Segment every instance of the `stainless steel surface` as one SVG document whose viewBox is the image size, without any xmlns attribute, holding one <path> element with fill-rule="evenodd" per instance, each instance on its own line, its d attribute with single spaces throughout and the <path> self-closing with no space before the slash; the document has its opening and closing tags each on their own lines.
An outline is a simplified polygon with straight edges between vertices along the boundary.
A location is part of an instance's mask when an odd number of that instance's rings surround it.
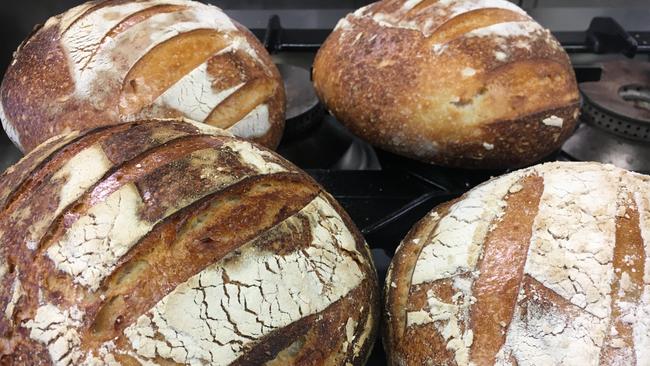
<svg viewBox="0 0 650 366">
<path fill-rule="evenodd" d="M 585 123 L 582 123 L 575 132 L 563 146 L 562 150 L 576 160 L 585 161 L 595 161 L 612 164 L 625 169 L 646 173 L 650 173 L 650 144 L 623 138 L 600 129 Z"/>
<path fill-rule="evenodd" d="M 286 96 L 286 110 L 285 127 L 283 139 L 284 142 L 306 137 L 311 132 L 321 123 L 325 112 L 319 101 L 310 78 L 310 73 L 309 69 L 286 63 L 279 63 L 277 66 L 284 81 Z"/>
<path fill-rule="evenodd" d="M 355 139 L 348 149 L 337 163 L 333 165 L 332 169 L 347 170 L 380 170 L 381 168 L 380 162 L 374 149 L 371 145 L 364 141 L 357 139 Z"/>
<path fill-rule="evenodd" d="M 524 5 L 524 9 L 541 24 L 555 32 L 574 31 L 582 31 L 586 30 L 593 17 L 602 16 L 612 17 L 630 31 L 650 31 L 650 25 L 647 8 L 650 4 L 645 0 L 645 5 L 632 1 L 629 6 L 617 6 L 614 1 L 607 5 L 593 6 L 570 6 L 571 2 L 567 1 L 564 7 L 539 5 L 531 7 Z M 332 29 L 339 20 L 347 14 L 357 9 L 350 7 L 334 9 L 289 9 L 277 8 L 255 9 L 235 9 L 223 8 L 229 15 L 243 24 L 250 28 L 265 28 L 271 16 L 278 15 L 282 22 L 283 27 L 291 29 Z"/>
<path fill-rule="evenodd" d="M 650 124 L 644 121 L 638 121 L 622 118 L 614 114 L 609 113 L 605 110 L 586 102 L 582 108 L 583 119 L 590 121 L 585 123 L 596 127 L 610 134 L 647 144 L 650 144 Z"/>
<path fill-rule="evenodd" d="M 287 104 L 286 107 L 286 119 L 293 119 L 307 113 L 318 105 L 319 101 L 317 97 L 312 83 L 310 79 L 310 74 L 309 70 L 289 64 L 277 64 L 278 69 L 283 78 L 285 87 Z"/>
<path fill-rule="evenodd" d="M 617 61 L 604 62 L 600 64 L 601 74 L 600 80 L 580 83 L 580 89 L 584 98 L 583 119 L 587 122 L 616 135 L 635 140 L 650 143 L 650 63 L 630 60 L 619 60 Z"/>
<path fill-rule="evenodd" d="M 606 5 L 594 6 L 571 6 L 572 2 L 567 1 L 565 7 L 539 5 L 533 8 L 523 7 L 532 17 L 544 26 L 555 32 L 576 31 L 584 31 L 594 17 L 612 17 L 627 29 L 625 30 L 640 32 L 650 30 L 649 11 L 650 1 L 645 0 L 643 5 L 637 2 L 632 2 L 627 6 L 616 6 L 617 1 L 609 1 Z"/>
<path fill-rule="evenodd" d="M 650 172 L 650 114 L 650 110 L 645 107 L 644 92 L 650 82 L 650 63 L 620 59 L 619 61 L 598 63 L 598 67 L 602 70 L 600 79 L 581 83 L 580 88 L 583 96 L 582 123 L 576 132 L 563 146 L 563 151 L 576 160 L 599 161 L 635 171 Z"/>
<path fill-rule="evenodd" d="M 12 165 L 16 162 L 22 157 L 22 153 L 11 142 L 3 132 L 0 135 L 0 173 L 5 171 L 8 167 Z"/>
<path fill-rule="evenodd" d="M 357 9 L 351 8 L 325 9 L 224 9 L 229 16 L 250 28 L 264 29 L 267 25 L 270 17 L 277 14 L 280 17 L 283 27 L 293 29 L 332 29 L 343 16 Z"/>
</svg>

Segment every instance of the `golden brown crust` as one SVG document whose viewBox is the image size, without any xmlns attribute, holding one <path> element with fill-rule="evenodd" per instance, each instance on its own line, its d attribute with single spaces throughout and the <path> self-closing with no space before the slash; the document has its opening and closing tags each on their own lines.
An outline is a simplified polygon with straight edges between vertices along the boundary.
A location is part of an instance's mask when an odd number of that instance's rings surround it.
<svg viewBox="0 0 650 366">
<path fill-rule="evenodd" d="M 22 161 L 0 179 L 14 183 L 1 200 L 9 202 L 0 213 L 0 364 L 71 365 L 91 360 L 97 364 L 108 364 L 114 359 L 128 366 L 146 360 L 162 365 L 212 361 L 218 355 L 224 363 L 245 364 L 269 361 L 279 358 L 298 364 L 323 365 L 363 365 L 369 353 L 377 330 L 379 299 L 376 273 L 365 241 L 341 207 L 312 179 L 274 153 L 204 125 L 172 120 L 129 122 L 76 134 L 67 145 L 46 147 Z M 173 344 L 184 353 L 166 353 L 163 344 Z M 196 324 L 190 328 L 176 331 L 190 321 Z M 176 344 L 178 334 L 183 334 L 182 344 Z M 182 323 L 173 323 L 181 315 Z"/>
<path fill-rule="evenodd" d="M 157 227 L 132 250 L 122 257 L 114 270 L 101 286 L 100 295 L 104 295 L 105 300 L 97 299 L 83 309 L 88 317 L 96 319 L 83 337 L 88 344 L 110 340 L 164 297 L 167 293 L 209 265 L 216 262 L 258 236 L 264 238 L 266 231 L 295 214 L 317 195 L 318 187 L 307 179 L 287 174 L 246 179 L 224 190 L 205 198 L 168 219 Z M 288 246 L 306 245 L 290 237 L 282 241 Z M 237 199 L 237 204 L 226 204 Z M 186 258 L 192 257 L 191 263 L 187 263 Z M 107 314 L 108 319 L 101 314 Z"/>
<path fill-rule="evenodd" d="M 37 149 L 33 150 L 20 161 L 21 167 L 19 170 L 16 166 L 9 167 L 0 178 L 0 207 L 4 208 L 11 195 L 24 180 L 31 174 L 34 169 L 45 161 L 56 151 L 66 144 L 73 140 L 77 136 L 71 135 L 57 136 L 40 145 Z"/>
<path fill-rule="evenodd" d="M 382 342 L 390 365 L 402 365 L 405 360 L 406 353 L 403 349 L 421 350 L 416 354 L 407 356 L 412 357 L 411 361 L 415 363 L 422 361 L 430 355 L 428 351 L 435 343 L 427 337 L 422 337 L 417 334 L 406 334 L 406 308 L 412 305 L 416 307 L 424 304 L 410 304 L 412 293 L 417 297 L 417 290 L 412 291 L 409 285 L 416 261 L 422 248 L 434 230 L 440 217 L 446 215 L 448 209 L 453 203 L 453 201 L 434 208 L 429 215 L 418 222 L 409 232 L 398 248 L 394 256 L 389 268 L 384 289 L 385 299 L 385 310 L 383 315 L 384 325 Z M 432 334 L 429 329 L 417 328 L 412 333 L 428 332 Z M 411 347 L 412 342 L 416 342 L 416 346 Z"/>
<path fill-rule="evenodd" d="M 538 213 L 537 209 L 543 188 L 543 179 L 537 176 L 530 176 L 520 180 L 521 190 L 505 197 L 507 208 L 503 215 L 486 237 L 483 252 L 478 264 L 479 277 L 474 282 L 472 292 L 476 300 L 470 322 L 474 331 L 474 339 L 470 349 L 474 361 L 478 364 L 494 364 L 496 356 L 505 342 L 505 334 L 502 330 L 510 324 L 513 311 L 518 294 L 519 284 L 521 283 L 532 231 L 533 222 Z"/>
<path fill-rule="evenodd" d="M 273 78 L 278 84 L 274 86 L 274 91 L 265 102 L 269 107 L 269 115 L 268 119 L 271 127 L 268 133 L 260 137 L 256 137 L 251 139 L 253 141 L 273 149 L 277 147 L 281 140 L 285 125 L 285 118 L 286 96 L 282 77 L 276 67 L 271 67 L 270 71 Z M 257 53 L 264 63 L 269 65 L 273 65 L 273 61 L 262 45 L 252 33 L 252 32 L 237 22 L 233 21 L 239 30 L 246 38 L 251 46 Z"/>
<path fill-rule="evenodd" d="M 589 365 L 634 364 L 647 355 L 647 345 L 650 340 L 650 287 L 648 265 L 650 218 L 648 189 L 650 178 L 598 163 L 549 163 L 514 172 L 484 183 L 442 208 L 437 208 L 419 222 L 405 238 L 393 259 L 386 281 L 385 346 L 391 365 L 447 364 L 452 365 L 501 365 L 574 364 Z"/>
<path fill-rule="evenodd" d="M 256 38 L 241 25 L 229 19 L 217 8 L 191 1 L 175 0 L 155 0 L 148 2 L 124 1 L 109 1 L 85 4 L 52 18 L 21 45 L 5 75 L 0 90 L 0 117 L 9 136 L 24 151 L 30 151 L 40 143 L 57 134 L 150 117 L 165 118 L 185 117 L 203 122 L 210 111 L 220 105 L 225 90 L 212 73 L 205 66 L 221 55 L 234 55 L 239 59 L 246 59 L 247 67 L 238 70 L 246 80 L 252 76 L 266 78 L 274 86 L 253 105 L 269 109 L 251 117 L 245 124 L 233 130 L 236 134 L 272 148 L 277 147 L 283 131 L 285 100 L 283 82 L 270 57 Z M 89 29 L 83 22 L 96 22 Z M 239 119 L 231 121 L 232 126 L 244 117 Z"/>
<path fill-rule="evenodd" d="M 625 317 L 626 310 L 624 304 L 629 303 L 638 303 L 643 293 L 644 280 L 642 275 L 650 269 L 644 268 L 646 260 L 643 239 L 639 230 L 640 224 L 638 207 L 633 201 L 633 197 L 629 195 L 623 199 L 631 203 L 622 215 L 617 217 L 616 230 L 616 245 L 614 251 L 613 262 L 616 277 L 611 286 L 611 295 L 613 303 L 610 331 L 606 338 L 600 358 L 600 365 L 609 365 L 629 362 L 633 364 L 640 364 L 639 356 L 635 354 L 634 343 L 633 327 Z M 623 280 L 624 275 L 628 277 L 629 283 Z M 634 356 L 631 361 L 627 358 L 630 354 Z"/>
<path fill-rule="evenodd" d="M 495 0 L 482 7 L 479 2 L 460 0 L 449 2 L 422 1 L 410 10 L 406 10 L 407 5 L 415 1 L 385 0 L 361 9 L 342 20 L 320 49 L 314 64 L 314 82 L 317 93 L 332 113 L 354 133 L 384 149 L 424 161 L 443 165 L 476 168 L 514 167 L 532 163 L 558 148 L 574 129 L 578 111 L 579 96 L 575 79 L 568 57 L 552 36 L 521 11 Z"/>
<path fill-rule="evenodd" d="M 3 123 L 11 124 L 19 135 L 20 147 L 22 151 L 30 151 L 41 142 L 52 136 L 72 131 L 65 128 L 66 123 L 59 122 L 60 118 L 53 118 L 54 115 L 67 114 L 66 119 L 71 121 L 75 120 L 74 129 L 85 129 L 92 125 L 86 121 L 93 121 L 89 118 L 91 113 L 98 114 L 92 118 L 110 120 L 110 116 L 106 116 L 104 111 L 90 111 L 86 108 L 82 109 L 70 102 L 68 108 L 63 107 L 59 108 L 55 105 L 50 106 L 46 101 L 66 100 L 68 95 L 74 90 L 74 82 L 70 74 L 67 70 L 67 60 L 62 49 L 58 44 L 60 37 L 55 27 L 43 27 L 23 43 L 16 53 L 15 59 L 5 73 L 0 91 L 0 96 L 5 116 Z M 60 70 L 45 79 L 42 75 L 49 70 Z M 37 108 L 25 108 L 32 103 L 37 104 Z M 18 131 L 19 126 L 29 126 Z M 4 125 L 8 135 L 10 130 Z"/>
<path fill-rule="evenodd" d="M 371 332 L 375 333 L 375 328 L 378 323 L 372 317 L 378 314 L 378 303 L 373 302 L 372 307 L 358 307 L 356 299 L 372 297 L 377 300 L 375 294 L 369 292 L 371 283 L 366 283 L 354 290 L 344 298 L 332 305 L 318 316 L 314 315 L 304 318 L 293 324 L 285 331 L 269 334 L 267 340 L 236 361 L 233 365 L 263 365 L 274 366 L 305 365 L 309 366 L 324 365 L 344 365 L 363 366 L 373 344 L 374 337 L 364 344 L 349 343 L 346 326 L 351 315 L 362 320 L 352 330 L 357 338 L 363 333 L 366 325 L 363 320 L 368 318 L 371 323 Z M 339 353 L 331 353 L 338 348 L 346 351 Z"/>
</svg>

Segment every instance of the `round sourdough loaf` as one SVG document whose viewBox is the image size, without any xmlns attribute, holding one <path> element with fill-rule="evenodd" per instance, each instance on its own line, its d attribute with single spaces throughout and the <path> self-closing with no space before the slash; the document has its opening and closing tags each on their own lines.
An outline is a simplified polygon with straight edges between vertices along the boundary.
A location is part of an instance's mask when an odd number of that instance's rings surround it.
<svg viewBox="0 0 650 366">
<path fill-rule="evenodd" d="M 0 178 L 0 365 L 180 365 L 363 365 L 373 343 L 379 315 L 376 274 L 365 242 L 341 207 L 308 176 L 276 154 L 207 125 L 176 120 L 155 120 L 126 123 L 54 138 L 39 146 Z"/>
<path fill-rule="evenodd" d="M 551 34 L 515 5 L 504 0 L 384 0 L 362 8 L 342 19 L 319 51 L 314 64 L 313 79 L 318 95 L 333 114 L 353 132 L 379 147 L 402 155 L 437 164 L 469 168 L 498 168 L 520 166 L 534 162 L 558 148 L 574 129 L 579 109 L 579 93 L 568 56 Z"/>
<path fill-rule="evenodd" d="M 438 207 L 416 225 L 401 244 L 393 260 L 386 282 L 386 335 L 384 342 L 392 365 L 641 365 L 650 360 L 650 177 L 596 163 L 550 163 L 511 173 L 482 184 L 458 199 Z"/>
<path fill-rule="evenodd" d="M 28 151 L 52 136 L 72 131 L 152 117 L 168 118 L 185 117 L 226 129 L 238 136 L 275 148 L 281 137 L 284 125 L 285 94 L 280 74 L 262 46 L 250 32 L 214 6 L 186 0 L 158 0 L 132 1 L 114 0 L 88 2 L 50 19 L 30 36 L 17 50 L 0 88 L 0 117 L 7 134 L 21 150 Z"/>
</svg>

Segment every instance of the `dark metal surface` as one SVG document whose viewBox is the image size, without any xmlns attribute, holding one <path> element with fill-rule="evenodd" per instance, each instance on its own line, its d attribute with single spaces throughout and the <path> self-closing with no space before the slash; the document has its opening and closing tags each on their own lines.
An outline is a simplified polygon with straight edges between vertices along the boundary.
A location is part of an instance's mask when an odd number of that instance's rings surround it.
<svg viewBox="0 0 650 366">
<path fill-rule="evenodd" d="M 650 63 L 628 60 L 618 60 L 599 64 L 600 77 L 580 83 L 580 88 L 583 95 L 582 124 L 563 146 L 563 150 L 574 159 L 610 163 L 623 168 L 646 173 L 650 172 L 650 92 Z"/>
<path fill-rule="evenodd" d="M 645 10 L 634 11 L 628 8 L 537 8 L 527 9 L 530 15 L 551 31 L 569 53 L 616 53 L 624 51 L 631 55 L 635 53 L 650 54 L 650 27 Z M 228 14 L 250 28 L 261 39 L 266 40 L 271 29 L 271 41 L 266 44 L 270 52 L 287 51 L 316 51 L 327 37 L 333 28 L 342 17 L 355 10 L 355 8 L 295 9 L 276 8 L 272 9 L 227 9 Z M 599 17 L 603 19 L 592 24 L 593 17 Z M 626 40 L 624 44 L 620 43 L 620 39 Z M 620 28 L 616 28 L 616 24 L 621 24 Z"/>
<path fill-rule="evenodd" d="M 16 162 L 22 157 L 22 153 L 11 142 L 4 132 L 5 131 L 0 131 L 0 172 L 4 172 L 8 167 L 12 165 Z"/>
<path fill-rule="evenodd" d="M 582 123 L 576 131 L 563 146 L 563 151 L 576 160 L 585 161 L 596 161 L 613 164 L 619 167 L 643 173 L 650 174 L 650 144 L 624 138 L 605 131 L 586 123 Z"/>
<path fill-rule="evenodd" d="M 593 106 L 594 111 L 589 110 L 585 113 L 591 123 L 596 118 L 595 113 L 605 114 L 615 122 L 622 121 L 634 128 L 630 131 L 620 128 L 620 123 L 614 123 L 610 126 L 599 126 L 621 136 L 643 141 L 650 142 L 650 92 L 650 63 L 630 60 L 617 60 L 601 64 L 602 73 L 601 80 L 581 83 L 580 88 L 586 105 Z"/>
<path fill-rule="evenodd" d="M 286 121 L 283 139 L 288 140 L 294 140 L 305 136 L 311 132 L 321 121 L 325 113 L 317 97 L 312 83 L 310 79 L 310 74 L 309 70 L 293 65 L 281 63 L 277 65 L 279 71 L 283 78 L 286 92 Z"/>
<path fill-rule="evenodd" d="M 597 54 L 610 53 L 621 53 L 630 58 L 634 57 L 638 48 L 638 41 L 623 28 L 614 18 L 608 17 L 594 17 L 591 22 L 586 32 L 586 38 L 585 42 L 588 48 L 593 52 Z"/>
<path fill-rule="evenodd" d="M 277 13 L 284 14 L 278 18 L 283 26 L 275 43 L 269 43 L 269 50 L 272 52 L 289 51 L 304 51 L 313 52 L 317 51 L 330 33 L 332 28 L 336 23 L 330 28 L 291 28 L 286 26 L 284 20 L 288 17 L 295 16 L 304 11 L 282 11 Z M 558 40 L 566 51 L 571 54 L 588 53 L 594 53 L 593 44 L 587 43 L 587 34 L 586 30 L 576 31 L 551 31 Z M 637 31 L 630 33 L 635 40 L 637 44 L 635 53 L 649 55 L 650 53 L 650 31 Z M 259 38 L 262 39 L 266 33 L 266 27 L 251 28 L 252 32 Z M 343 16 L 348 13 L 330 10 L 326 13 L 336 14 L 338 16 Z M 277 16 L 276 12 L 269 12 L 268 16 Z"/>
</svg>

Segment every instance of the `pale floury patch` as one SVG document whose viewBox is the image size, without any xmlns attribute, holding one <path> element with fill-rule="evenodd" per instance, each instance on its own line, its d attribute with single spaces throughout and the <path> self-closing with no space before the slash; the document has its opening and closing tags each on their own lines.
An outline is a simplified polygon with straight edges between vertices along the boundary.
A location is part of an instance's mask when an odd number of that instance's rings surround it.
<svg viewBox="0 0 650 366">
<path fill-rule="evenodd" d="M 182 363 L 197 364 L 205 363 L 228 364 L 243 354 L 247 348 L 266 335 L 306 316 L 320 312 L 343 297 L 360 284 L 364 277 L 362 270 L 352 256 L 361 256 L 355 246 L 354 238 L 339 215 L 324 198 L 318 197 L 299 212 L 308 218 L 313 241 L 309 247 L 284 255 L 277 255 L 245 244 L 236 258 L 215 263 L 179 286 L 123 332 L 130 341 L 137 356 L 147 360 L 158 357 Z M 353 340 L 353 325 L 348 322 L 346 331 L 349 343 Z"/>
</svg>

